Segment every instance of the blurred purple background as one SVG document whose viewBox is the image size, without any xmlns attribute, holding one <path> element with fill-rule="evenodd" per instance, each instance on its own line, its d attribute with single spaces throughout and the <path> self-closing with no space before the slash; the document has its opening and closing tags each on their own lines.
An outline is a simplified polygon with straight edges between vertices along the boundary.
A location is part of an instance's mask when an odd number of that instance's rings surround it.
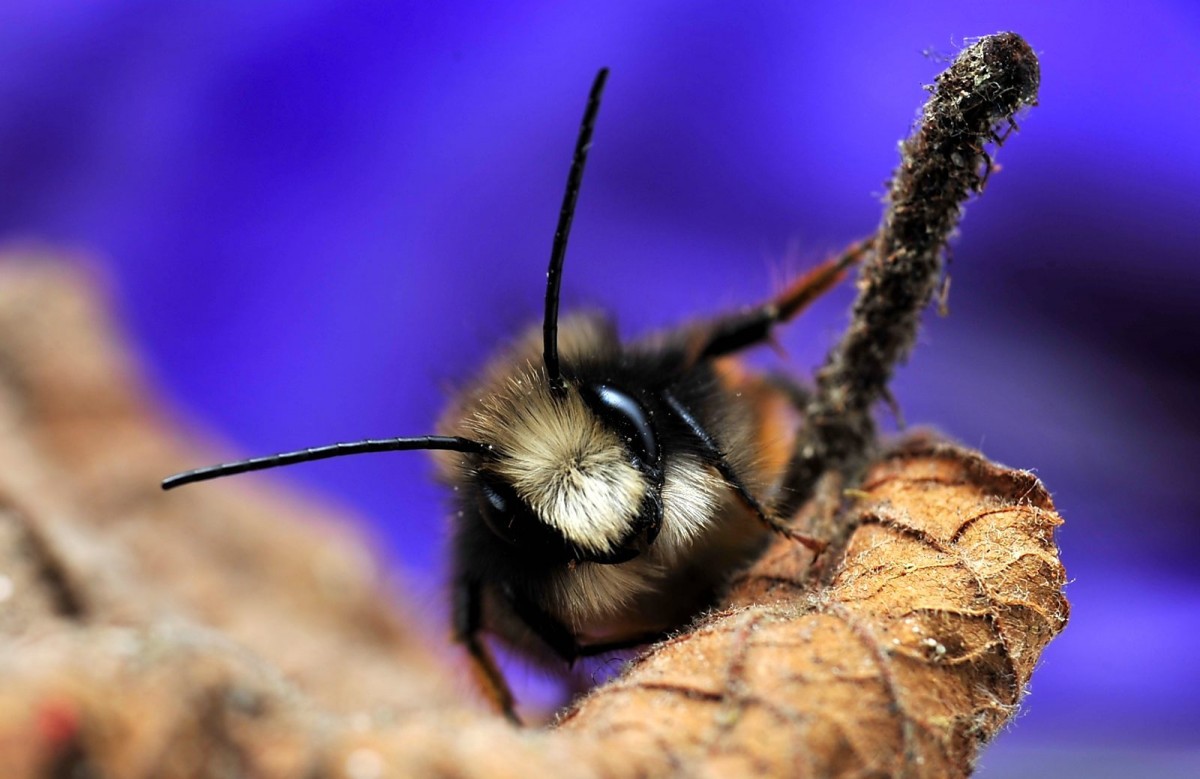
<svg viewBox="0 0 1200 779">
<path fill-rule="evenodd" d="M 616 312 L 626 334 L 760 300 L 791 269 L 803 268 L 876 227 L 880 196 L 927 85 L 965 38 L 1010 28 L 1025 35 L 1043 59 L 1041 102 L 997 158 L 1003 170 L 969 211 L 954 250 L 951 317 L 931 320 L 895 391 L 910 423 L 932 423 L 1000 461 L 1039 471 L 1068 521 L 1061 534 L 1074 610 L 1068 631 L 1048 649 L 1019 723 L 984 756 L 982 775 L 1183 775 L 1200 765 L 1200 529 L 1200 501 L 1191 470 L 1200 459 L 1200 262 L 1200 11 L 1194 3 L 932 3 L 808 9 L 797 3 L 511 4 L 502 11 L 460 3 L 394 4 L 315 0 L 261 3 L 8 0 L 0 9 L 0 237 L 61 243 L 99 255 L 153 379 L 187 419 L 227 440 L 227 455 L 259 454 L 342 440 L 431 432 L 448 388 L 468 377 L 497 343 L 540 315 L 545 264 L 585 92 L 599 65 L 613 68 L 564 275 L 564 309 L 596 304 Z M 365 516 L 383 554 L 405 571 L 437 615 L 446 501 L 424 455 L 393 454 L 310 465 L 272 477 L 330 495 Z M 794 371 L 811 371 L 844 323 L 850 289 L 834 292 L 783 337 Z"/>
</svg>

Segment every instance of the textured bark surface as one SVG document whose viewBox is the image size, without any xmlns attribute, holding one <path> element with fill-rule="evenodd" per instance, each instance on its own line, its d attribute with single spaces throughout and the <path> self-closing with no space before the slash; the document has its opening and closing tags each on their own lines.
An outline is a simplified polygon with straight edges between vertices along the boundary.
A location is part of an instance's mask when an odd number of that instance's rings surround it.
<svg viewBox="0 0 1200 779">
<path fill-rule="evenodd" d="M 953 776 L 967 773 L 980 747 L 1011 716 L 1042 648 L 1065 624 L 1064 577 L 1052 536 L 1059 519 L 1038 480 L 930 438 L 914 438 L 875 461 L 862 487 L 844 492 L 832 477 L 822 482 L 803 519 L 814 532 L 840 527 L 839 540 L 814 567 L 809 551 L 782 540 L 733 586 L 724 607 L 629 665 L 624 673 L 580 702 L 549 731 L 515 731 L 475 704 L 459 668 L 435 655 L 448 653 L 397 607 L 401 596 L 387 592 L 370 557 L 334 515 L 243 480 L 165 496 L 156 485 L 164 473 L 213 458 L 165 423 L 84 275 L 24 252 L 0 263 L 0 766 L 2 777 L 266 777 L 501 776 L 626 777 L 682 773 L 701 776 Z"/>
</svg>

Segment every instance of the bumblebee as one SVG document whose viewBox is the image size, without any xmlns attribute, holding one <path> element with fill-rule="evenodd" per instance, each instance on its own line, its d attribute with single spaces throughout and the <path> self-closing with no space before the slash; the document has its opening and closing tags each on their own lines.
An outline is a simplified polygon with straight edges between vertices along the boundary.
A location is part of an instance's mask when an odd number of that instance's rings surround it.
<svg viewBox="0 0 1200 779">
<path fill-rule="evenodd" d="M 865 250 L 863 243 L 797 279 L 765 303 L 622 344 L 610 319 L 596 313 L 559 318 L 559 290 L 569 234 L 608 70 L 601 70 L 593 83 L 579 132 L 548 268 L 543 321 L 490 361 L 477 379 L 454 399 L 438 425 L 438 435 L 344 443 L 191 470 L 165 479 L 163 489 L 228 475 L 351 454 L 416 449 L 438 450 L 439 472 L 454 494 L 453 622 L 456 639 L 465 646 L 490 698 L 507 717 L 516 721 L 514 698 L 483 637 L 485 632 L 534 659 L 566 662 L 650 643 L 686 624 L 714 599 L 732 572 L 750 561 L 772 533 L 783 533 L 819 552 L 821 542 L 793 532 L 774 508 L 784 502 L 787 472 L 800 419 L 797 388 L 788 382 L 747 371 L 736 358 L 744 350 L 769 341 L 773 331 L 838 282 Z"/>
</svg>

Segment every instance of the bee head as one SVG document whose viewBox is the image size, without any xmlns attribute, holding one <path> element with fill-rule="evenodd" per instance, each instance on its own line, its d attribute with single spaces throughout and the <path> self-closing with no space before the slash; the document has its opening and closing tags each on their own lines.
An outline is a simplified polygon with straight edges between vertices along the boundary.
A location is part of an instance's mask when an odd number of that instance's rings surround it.
<svg viewBox="0 0 1200 779">
<path fill-rule="evenodd" d="M 458 483 L 465 486 L 466 511 L 476 514 L 494 534 L 519 552 L 549 560 L 622 563 L 644 552 L 658 535 L 662 516 L 661 496 L 663 479 L 660 449 L 651 416 L 633 392 L 603 384 L 565 382 L 562 390 L 554 391 L 544 370 L 526 363 L 525 370 L 493 378 L 481 401 L 454 426 L 463 435 L 487 446 L 487 453 L 471 458 Z"/>
</svg>

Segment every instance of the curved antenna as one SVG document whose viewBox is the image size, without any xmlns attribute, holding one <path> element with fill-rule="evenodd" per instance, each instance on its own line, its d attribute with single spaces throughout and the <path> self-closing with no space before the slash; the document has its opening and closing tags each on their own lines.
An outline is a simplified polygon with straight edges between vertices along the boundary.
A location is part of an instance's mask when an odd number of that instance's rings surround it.
<svg viewBox="0 0 1200 779">
<path fill-rule="evenodd" d="M 448 450 L 479 454 L 484 454 L 492 450 L 486 445 L 466 438 L 443 436 L 422 436 L 405 438 L 375 439 L 336 444 L 244 460 L 186 471 L 169 477 L 162 482 L 162 490 L 169 490 L 186 484 L 214 479 L 226 476 L 348 455 L 380 452 L 424 449 L 429 450 Z"/>
<path fill-rule="evenodd" d="M 602 94 L 609 72 L 607 68 L 602 68 L 595 77 L 580 128 L 554 239 L 548 272 L 543 325 L 543 358 L 552 391 L 559 395 L 566 389 L 560 370 L 557 343 L 559 298 L 562 270 L 567 244 L 580 187 Z"/>
</svg>

